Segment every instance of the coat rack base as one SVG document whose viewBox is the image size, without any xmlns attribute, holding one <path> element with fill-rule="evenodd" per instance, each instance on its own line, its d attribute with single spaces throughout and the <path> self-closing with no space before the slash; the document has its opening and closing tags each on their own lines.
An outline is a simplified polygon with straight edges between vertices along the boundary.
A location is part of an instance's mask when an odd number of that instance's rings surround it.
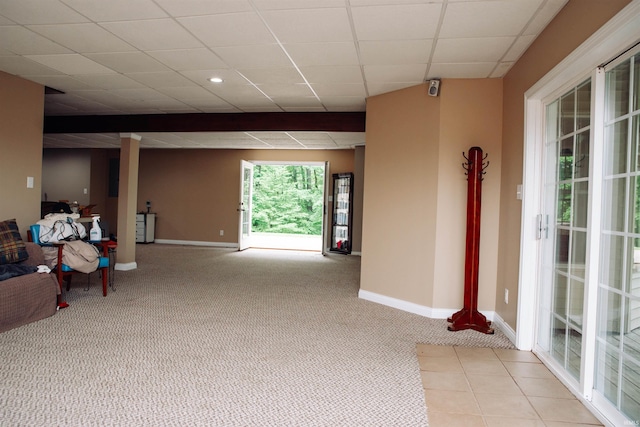
<svg viewBox="0 0 640 427">
<path fill-rule="evenodd" d="M 494 334 L 494 329 L 490 327 L 491 322 L 487 320 L 485 316 L 478 311 L 464 308 L 457 312 L 446 320 L 451 323 L 448 327 L 448 331 L 456 331 L 468 329 L 472 329 L 487 334 Z"/>
</svg>

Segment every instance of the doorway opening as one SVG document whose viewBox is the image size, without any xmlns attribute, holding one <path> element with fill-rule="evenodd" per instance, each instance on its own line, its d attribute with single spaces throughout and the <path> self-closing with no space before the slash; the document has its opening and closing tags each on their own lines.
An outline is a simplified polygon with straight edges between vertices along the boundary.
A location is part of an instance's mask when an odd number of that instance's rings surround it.
<svg viewBox="0 0 640 427">
<path fill-rule="evenodd" d="M 250 236 L 248 247 L 260 248 L 317 251 L 323 251 L 323 238 L 325 226 L 325 198 L 326 176 L 324 163 L 285 163 L 262 162 L 252 164 L 250 191 L 250 202 L 244 206 L 250 211 L 245 217 L 250 219 L 245 226 L 244 234 Z"/>
</svg>

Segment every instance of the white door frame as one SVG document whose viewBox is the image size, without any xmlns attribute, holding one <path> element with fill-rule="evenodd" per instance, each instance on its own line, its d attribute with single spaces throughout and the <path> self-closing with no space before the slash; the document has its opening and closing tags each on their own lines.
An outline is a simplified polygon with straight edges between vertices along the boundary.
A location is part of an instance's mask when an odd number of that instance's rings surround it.
<svg viewBox="0 0 640 427">
<path fill-rule="evenodd" d="M 242 162 L 251 164 L 252 166 L 263 165 L 284 166 L 291 165 L 295 165 L 323 167 L 324 169 L 323 198 L 323 218 L 321 235 L 321 250 L 322 254 L 326 253 L 325 247 L 326 235 L 329 229 L 328 226 L 327 212 L 328 208 L 327 198 L 329 193 L 328 190 L 329 180 L 328 176 L 329 170 L 329 161 L 270 161 L 258 160 L 249 162 L 243 160 Z M 242 196 L 242 185 L 244 166 L 241 166 L 241 198 Z M 242 223 L 240 223 L 239 242 L 242 237 Z M 251 204 L 248 209 L 252 209 Z M 253 177 L 251 186 L 253 186 Z M 243 222 L 241 218 L 239 222 Z"/>
</svg>

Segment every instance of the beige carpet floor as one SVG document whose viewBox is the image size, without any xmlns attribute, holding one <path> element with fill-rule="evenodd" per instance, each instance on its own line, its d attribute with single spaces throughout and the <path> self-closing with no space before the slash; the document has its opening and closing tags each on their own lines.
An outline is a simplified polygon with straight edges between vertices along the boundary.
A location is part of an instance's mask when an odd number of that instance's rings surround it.
<svg viewBox="0 0 640 427">
<path fill-rule="evenodd" d="M 428 422 L 415 343 L 513 348 L 508 339 L 498 331 L 492 337 L 472 331 L 447 332 L 445 321 L 428 319 L 358 299 L 360 258 L 307 252 L 255 250 L 241 252 L 225 249 L 152 244 L 137 246 L 138 270 L 116 273 L 117 290 L 102 298 L 97 273 L 88 292 L 83 291 L 85 282 L 77 278 L 67 297 L 70 307 L 45 320 L 0 334 L 0 425 L 25 426 L 427 426 Z"/>
</svg>

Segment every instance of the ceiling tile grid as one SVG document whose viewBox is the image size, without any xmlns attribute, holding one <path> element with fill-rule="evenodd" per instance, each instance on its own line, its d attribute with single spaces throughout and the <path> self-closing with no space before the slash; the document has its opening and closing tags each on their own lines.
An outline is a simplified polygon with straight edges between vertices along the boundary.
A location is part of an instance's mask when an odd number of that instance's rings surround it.
<svg viewBox="0 0 640 427">
<path fill-rule="evenodd" d="M 45 96 L 45 114 L 49 115 L 122 114 L 193 112 L 217 112 L 364 111 L 367 97 L 424 83 L 431 78 L 501 78 L 568 0 L 134 0 L 0 0 L 0 69 L 64 92 Z M 330 148 L 361 143 L 347 140 L 339 143 L 332 139 Z M 222 77 L 223 83 L 210 83 L 209 77 Z"/>
</svg>

